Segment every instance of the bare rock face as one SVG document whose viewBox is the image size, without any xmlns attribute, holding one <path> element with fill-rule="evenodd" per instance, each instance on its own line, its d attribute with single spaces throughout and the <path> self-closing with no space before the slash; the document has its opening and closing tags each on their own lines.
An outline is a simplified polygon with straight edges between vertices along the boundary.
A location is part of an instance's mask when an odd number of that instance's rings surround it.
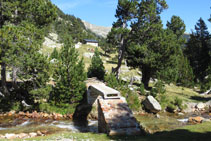
<svg viewBox="0 0 211 141">
<path fill-rule="evenodd" d="M 207 103 L 206 101 L 206 106 L 211 108 L 211 101 L 210 99 Z"/>
<path fill-rule="evenodd" d="M 190 113 L 195 111 L 196 109 L 195 110 L 197 103 L 190 102 L 185 104 L 187 105 L 186 109 L 184 109 L 185 114 L 186 113 Z"/>
<path fill-rule="evenodd" d="M 144 105 L 146 109 L 153 113 L 157 113 L 162 110 L 161 106 L 157 100 L 152 96 L 148 96 L 143 102 Z"/>
<path fill-rule="evenodd" d="M 29 135 L 25 133 L 21 133 L 17 135 L 17 137 L 23 139 L 24 138 L 28 138 L 29 136 Z"/>
<path fill-rule="evenodd" d="M 36 137 L 37 135 L 38 134 L 33 132 L 28 134 L 30 135 L 28 136 L 32 137 Z"/>
<path fill-rule="evenodd" d="M 105 38 L 110 31 L 111 29 L 111 27 L 106 27 L 94 25 L 89 23 L 85 21 L 83 21 L 83 22 L 85 26 L 87 30 L 88 29 L 97 34 L 98 35 L 99 35 Z"/>
<path fill-rule="evenodd" d="M 16 138 L 16 134 L 5 134 L 5 138 L 8 139 L 15 139 Z"/>
<path fill-rule="evenodd" d="M 196 107 L 198 110 L 203 110 L 204 109 L 206 105 L 203 103 L 201 102 L 197 104 Z"/>
</svg>

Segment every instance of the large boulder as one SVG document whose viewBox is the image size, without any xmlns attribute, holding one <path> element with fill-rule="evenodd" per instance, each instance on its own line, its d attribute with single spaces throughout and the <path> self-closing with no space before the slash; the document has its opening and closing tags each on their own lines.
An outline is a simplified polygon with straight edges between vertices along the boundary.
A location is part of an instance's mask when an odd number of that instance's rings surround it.
<svg viewBox="0 0 211 141">
<path fill-rule="evenodd" d="M 162 110 L 161 106 L 157 100 L 152 96 L 148 96 L 143 102 L 144 105 L 146 109 L 153 113 L 157 113 Z"/>
<path fill-rule="evenodd" d="M 211 101 L 210 99 L 207 103 L 206 101 L 206 105 L 209 109 L 210 106 L 211 109 Z"/>
<path fill-rule="evenodd" d="M 201 122 L 205 119 L 202 117 L 199 116 L 195 117 L 189 117 L 188 122 L 191 123 L 203 123 Z"/>
<path fill-rule="evenodd" d="M 188 103 L 185 103 L 186 107 L 184 110 L 185 113 L 190 113 L 195 112 L 197 103 L 190 102 L 186 102 Z"/>
<path fill-rule="evenodd" d="M 6 135 L 5 133 L 5 138 L 8 139 L 15 139 L 16 138 L 16 134 L 10 133 L 12 134 L 7 133 Z"/>
<path fill-rule="evenodd" d="M 204 109 L 206 105 L 203 103 L 201 102 L 197 104 L 196 107 L 198 110 L 204 110 Z"/>
</svg>

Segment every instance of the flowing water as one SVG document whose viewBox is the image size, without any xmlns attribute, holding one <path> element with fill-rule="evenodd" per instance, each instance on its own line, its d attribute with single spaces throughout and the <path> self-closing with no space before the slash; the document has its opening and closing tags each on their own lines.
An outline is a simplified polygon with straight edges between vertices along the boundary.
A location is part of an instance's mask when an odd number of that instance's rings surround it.
<svg viewBox="0 0 211 141">
<path fill-rule="evenodd" d="M 88 123 L 88 125 L 79 125 L 70 120 L 57 120 L 59 121 L 53 120 L 34 119 L 29 119 L 10 117 L 5 117 L 0 119 L 0 134 L 13 133 L 17 133 L 15 134 L 22 133 L 26 133 L 35 132 L 39 131 L 44 132 L 47 134 L 50 134 L 55 133 L 59 131 L 63 131 L 80 132 L 92 132 L 97 133 L 98 129 L 98 122 L 93 120 L 89 120 Z"/>
<path fill-rule="evenodd" d="M 188 125 L 190 125 L 192 124 L 188 122 L 189 117 L 193 117 L 200 116 L 206 119 L 210 119 L 211 117 L 209 114 L 210 113 L 191 113 L 182 115 L 170 113 L 164 112 L 166 113 L 159 113 L 159 117 L 153 114 L 148 114 L 136 115 L 137 120 L 139 121 L 142 126 L 154 133 L 155 132 L 157 132 L 167 130 L 171 130 Z"/>
<path fill-rule="evenodd" d="M 40 131 L 46 134 L 51 134 L 56 133 L 60 131 L 81 132 L 89 132 L 98 133 L 98 124 L 97 120 L 89 120 L 87 125 L 83 125 L 77 124 L 70 120 L 58 120 L 30 119 L 24 118 L 8 117 L 0 117 L 0 134 L 3 135 L 7 133 L 16 133 L 14 134 L 23 133 L 28 133 Z M 188 118 L 192 116 L 199 116 L 196 114 L 190 114 L 182 115 L 166 113 L 160 113 L 158 118 L 154 114 L 149 114 L 135 115 L 135 116 L 142 126 L 149 130 L 153 132 L 157 132 L 165 130 L 171 130 L 180 127 L 188 125 Z M 208 112 L 203 114 L 199 115 L 205 118 L 210 119 L 211 117 Z"/>
</svg>

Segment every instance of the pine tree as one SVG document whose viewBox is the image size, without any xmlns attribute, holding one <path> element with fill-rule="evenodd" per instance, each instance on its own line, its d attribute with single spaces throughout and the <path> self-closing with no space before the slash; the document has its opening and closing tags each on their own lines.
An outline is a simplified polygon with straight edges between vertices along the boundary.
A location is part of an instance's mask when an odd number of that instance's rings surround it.
<svg viewBox="0 0 211 141">
<path fill-rule="evenodd" d="M 1 60 L 6 63 L 8 68 L 12 68 L 14 65 L 17 69 L 16 74 L 18 79 L 22 81 L 21 85 L 19 85 L 21 92 L 18 87 L 15 91 L 19 91 L 18 93 L 22 95 L 21 97 L 25 96 L 29 98 L 30 97 L 31 97 L 31 101 L 32 103 L 35 99 L 38 101 L 41 99 L 46 98 L 46 87 L 47 89 L 46 84 L 49 80 L 49 76 L 48 72 L 49 68 L 49 63 L 47 60 L 47 58 L 38 52 L 40 48 L 40 40 L 37 40 L 38 37 L 40 37 L 40 33 L 38 33 L 36 27 L 30 24 L 26 23 L 24 23 L 24 24 L 20 26 L 10 25 L 4 25 L 0 30 L 0 44 L 3 48 L 2 47 L 3 52 L 7 52 L 2 57 L 1 55 Z M 33 94 L 30 96 L 26 94 L 28 94 Z M 22 88 L 24 91 L 21 90 Z"/>
<path fill-rule="evenodd" d="M 8 36 L 4 36 L 6 41 L 12 44 L 7 44 L 7 48 L 3 46 L 1 53 L 1 70 L 2 86 L 5 92 L 8 93 L 6 86 L 6 67 L 12 67 L 13 71 L 13 81 L 14 87 L 16 87 L 17 73 L 20 66 L 17 65 L 22 63 L 17 61 L 18 60 L 23 60 L 22 58 L 27 55 L 21 55 L 20 51 L 30 56 L 31 52 L 26 52 L 29 51 L 34 50 L 34 53 L 37 53 L 41 46 L 42 41 L 44 37 L 42 32 L 38 28 L 42 29 L 52 22 L 56 17 L 55 7 L 51 3 L 49 0 L 28 0 L 24 1 L 12 0 L 2 0 L 0 3 L 0 17 L 1 21 L 0 24 L 0 28 L 3 32 L 5 29 L 3 28 L 9 28 Z M 16 58 L 16 65 L 13 60 L 9 58 Z M 29 34 L 29 36 L 34 38 L 29 38 L 24 34 Z M 30 26 L 34 26 L 31 31 Z M 22 44 L 20 40 L 25 40 Z M 19 29 L 22 32 L 18 32 Z M 36 41 L 36 44 L 32 43 Z M 28 44 L 27 42 L 28 39 Z"/>
<path fill-rule="evenodd" d="M 166 25 L 168 29 L 172 30 L 174 34 L 176 34 L 178 39 L 182 38 L 186 29 L 186 27 L 184 23 L 184 21 L 182 21 L 182 19 L 178 16 L 172 16 L 170 23 L 168 20 Z"/>
<path fill-rule="evenodd" d="M 185 31 L 186 26 L 185 25 L 181 18 L 177 16 L 172 16 L 170 23 L 168 20 L 166 25 L 167 27 L 167 29 L 171 30 L 177 37 L 178 46 L 180 46 L 177 48 L 178 50 L 177 62 L 175 62 L 175 68 L 174 66 L 176 81 L 184 86 L 191 86 L 193 83 L 193 75 L 192 68 L 190 66 L 189 62 L 186 57 L 185 57 L 183 53 L 183 49 L 185 45 L 185 41 L 186 42 L 183 36 Z"/>
<path fill-rule="evenodd" d="M 136 7 L 135 7 L 138 1 L 136 0 L 118 0 L 118 3 L 115 18 L 116 16 L 117 20 L 113 25 L 113 30 L 110 31 L 112 31 L 116 30 L 116 37 L 115 37 L 118 42 L 117 44 L 116 44 L 119 49 L 118 54 L 118 60 L 117 67 L 112 69 L 112 72 L 116 74 L 117 78 L 118 77 L 120 66 L 121 68 L 122 60 L 124 59 L 125 49 L 127 42 L 127 38 L 129 31 L 127 28 L 128 24 L 132 18 L 134 18 L 136 10 Z M 112 42 L 111 40 L 110 42 Z"/>
<path fill-rule="evenodd" d="M 108 34 L 106 39 L 101 39 L 100 43 L 99 44 L 99 45 L 104 52 L 104 55 L 107 56 L 110 54 L 108 53 L 114 53 L 115 52 L 115 48 L 113 44 L 109 42 L 108 41 L 108 36 L 109 36 Z M 109 33 L 110 35 L 110 32 Z"/>
<path fill-rule="evenodd" d="M 54 80 L 56 84 L 54 90 L 54 94 L 52 98 L 57 106 L 62 106 L 63 104 L 67 104 L 78 103 L 83 97 L 84 92 L 85 94 L 86 89 L 85 82 L 86 78 L 86 74 L 84 70 L 84 66 L 83 59 L 79 60 L 79 56 L 73 44 L 73 42 L 71 38 L 66 36 L 64 44 L 59 54 L 59 58 L 58 62 L 57 67 L 53 76 Z"/>
<path fill-rule="evenodd" d="M 200 18 L 195 27 L 195 32 L 192 32 L 192 33 L 186 47 L 185 53 L 188 58 L 190 62 L 191 67 L 193 68 L 193 72 L 195 76 L 195 81 L 196 83 L 198 79 L 201 82 L 203 82 L 205 77 L 207 76 L 207 71 L 206 71 L 210 64 L 211 58 L 210 53 L 209 55 L 210 49 L 210 45 L 211 47 L 210 40 L 210 36 L 206 25 L 202 18 Z"/>
<path fill-rule="evenodd" d="M 158 75 L 161 71 L 166 69 L 167 67 L 171 67 L 175 62 L 177 51 L 178 43 L 177 45 L 176 35 L 173 34 L 172 31 L 166 30 L 163 29 L 159 14 L 167 7 L 166 1 L 146 0 L 142 0 L 139 5 L 136 22 L 131 25 L 132 28 L 131 33 L 131 39 L 130 46 L 126 47 L 127 53 L 127 59 L 128 65 L 134 68 L 139 68 L 142 72 L 142 81 L 145 87 L 148 88 L 148 84 L 151 77 Z"/>
<path fill-rule="evenodd" d="M 92 58 L 90 67 L 88 69 L 88 75 L 89 79 L 91 77 L 96 77 L 100 80 L 104 80 L 105 70 L 104 65 L 103 67 L 103 63 L 100 57 L 100 53 L 99 53 L 98 49 L 96 49 L 93 57 Z"/>
<path fill-rule="evenodd" d="M 188 59 L 182 54 L 178 57 L 180 57 L 179 60 L 179 66 L 178 64 L 179 69 L 177 83 L 181 84 L 182 86 L 189 87 L 193 86 L 194 75 L 193 72 L 192 67 L 191 67 Z"/>
</svg>

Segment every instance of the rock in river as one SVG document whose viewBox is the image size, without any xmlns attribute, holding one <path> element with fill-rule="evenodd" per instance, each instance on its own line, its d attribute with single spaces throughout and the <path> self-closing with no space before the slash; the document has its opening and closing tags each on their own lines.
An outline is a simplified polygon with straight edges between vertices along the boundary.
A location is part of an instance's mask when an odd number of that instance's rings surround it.
<svg viewBox="0 0 211 141">
<path fill-rule="evenodd" d="M 205 104 L 201 102 L 197 104 L 196 107 L 198 110 L 203 110 L 205 108 Z"/>
<path fill-rule="evenodd" d="M 152 96 L 148 96 L 143 102 L 144 105 L 146 109 L 150 111 L 151 112 L 156 113 L 162 110 L 161 107 L 161 106 L 156 99 Z"/>
</svg>

